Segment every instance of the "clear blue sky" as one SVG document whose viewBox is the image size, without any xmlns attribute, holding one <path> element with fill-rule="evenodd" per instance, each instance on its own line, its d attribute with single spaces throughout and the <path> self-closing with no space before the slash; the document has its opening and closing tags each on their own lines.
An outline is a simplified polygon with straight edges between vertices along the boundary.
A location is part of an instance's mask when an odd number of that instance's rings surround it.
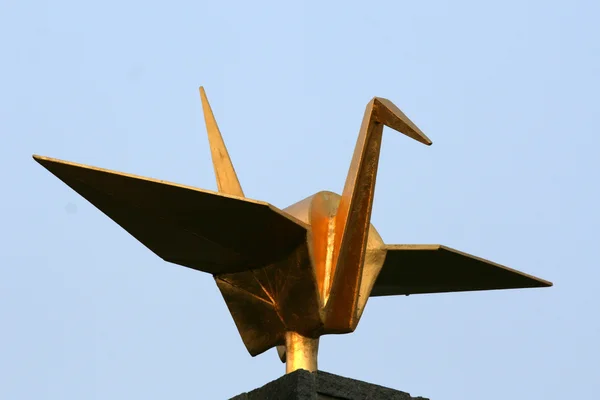
<svg viewBox="0 0 600 400">
<path fill-rule="evenodd" d="M 355 334 L 321 339 L 320 369 L 437 399 L 470 400 L 591 398 L 600 391 L 600 347 L 598 243 L 600 191 L 598 118 L 600 83 L 600 6 L 595 1 L 422 1 L 418 2 L 104 1 L 0 1 L 0 167 L 2 232 L 0 244 L 0 399 L 224 399 L 279 377 L 285 370 L 273 350 L 253 359 L 246 351 L 211 276 L 164 262 L 30 158 L 35 153 L 206 188 L 216 189 L 197 88 L 204 84 L 247 196 L 285 207 L 319 190 L 341 191 L 365 105 L 375 95 L 393 100 L 435 142 L 430 149 L 386 130 L 372 220 L 387 243 L 441 243 L 553 281 L 554 288 L 372 299 Z"/>
</svg>

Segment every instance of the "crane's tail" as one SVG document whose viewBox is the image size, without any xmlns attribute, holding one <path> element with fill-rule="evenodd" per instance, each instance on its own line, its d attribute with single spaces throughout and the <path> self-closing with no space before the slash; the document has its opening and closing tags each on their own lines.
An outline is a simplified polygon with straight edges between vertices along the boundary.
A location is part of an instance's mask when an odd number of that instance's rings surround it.
<svg viewBox="0 0 600 400">
<path fill-rule="evenodd" d="M 199 88 L 201 98 L 204 116 L 210 147 L 212 160 L 214 168 L 219 193 L 245 197 L 221 134 L 215 118 L 203 87 Z"/>
</svg>

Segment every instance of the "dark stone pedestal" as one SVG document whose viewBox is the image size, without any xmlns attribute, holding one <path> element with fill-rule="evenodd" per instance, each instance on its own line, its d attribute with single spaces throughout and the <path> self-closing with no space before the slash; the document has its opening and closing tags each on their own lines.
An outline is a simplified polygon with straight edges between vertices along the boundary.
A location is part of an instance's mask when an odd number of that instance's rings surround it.
<svg viewBox="0 0 600 400">
<path fill-rule="evenodd" d="M 229 400 L 410 400 L 428 400 L 421 397 L 412 397 L 407 393 L 376 385 L 319 371 L 313 373 L 303 370 L 298 370 L 269 383 L 260 388 L 236 396 Z"/>
</svg>

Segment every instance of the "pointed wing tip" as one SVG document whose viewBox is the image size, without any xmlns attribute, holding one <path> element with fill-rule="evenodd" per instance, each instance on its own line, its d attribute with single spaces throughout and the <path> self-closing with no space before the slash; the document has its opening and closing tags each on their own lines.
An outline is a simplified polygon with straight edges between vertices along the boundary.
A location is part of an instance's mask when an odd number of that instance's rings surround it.
<svg viewBox="0 0 600 400">
<path fill-rule="evenodd" d="M 58 159 L 46 156 L 43 156 L 35 154 L 32 156 L 35 161 L 47 169 L 50 170 L 53 166 L 58 165 L 75 165 L 75 163 Z"/>
<path fill-rule="evenodd" d="M 57 161 L 49 157 L 34 154 L 33 153 L 32 158 L 41 165 L 45 166 L 45 164 L 55 161 Z"/>
<path fill-rule="evenodd" d="M 537 277 L 531 275 L 520 273 L 522 274 L 530 280 L 531 284 L 524 288 L 545 288 L 554 286 L 553 283 Z"/>
<path fill-rule="evenodd" d="M 540 282 L 540 287 L 552 287 L 554 286 L 553 282 L 548 281 L 538 278 L 536 279 Z"/>
</svg>

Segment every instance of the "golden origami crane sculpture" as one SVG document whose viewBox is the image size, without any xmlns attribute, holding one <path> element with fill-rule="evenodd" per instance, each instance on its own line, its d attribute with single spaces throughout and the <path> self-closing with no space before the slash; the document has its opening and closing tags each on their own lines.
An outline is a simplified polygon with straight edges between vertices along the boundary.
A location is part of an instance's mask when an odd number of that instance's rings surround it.
<svg viewBox="0 0 600 400">
<path fill-rule="evenodd" d="M 317 193 L 282 210 L 268 203 L 245 198 L 204 90 L 200 87 L 200 92 L 219 193 L 39 156 L 34 159 L 90 202 L 164 260 L 212 274 L 232 315 L 246 348 L 253 357 L 276 346 L 288 373 L 298 369 L 316 370 L 319 336 L 327 334 L 342 334 L 354 331 L 370 296 L 400 295 L 552 286 L 549 282 L 440 245 L 386 245 L 370 222 L 383 129 L 387 126 L 427 145 L 433 143 L 394 104 L 383 98 L 373 98 L 367 105 L 342 195 L 326 191 Z"/>
</svg>

